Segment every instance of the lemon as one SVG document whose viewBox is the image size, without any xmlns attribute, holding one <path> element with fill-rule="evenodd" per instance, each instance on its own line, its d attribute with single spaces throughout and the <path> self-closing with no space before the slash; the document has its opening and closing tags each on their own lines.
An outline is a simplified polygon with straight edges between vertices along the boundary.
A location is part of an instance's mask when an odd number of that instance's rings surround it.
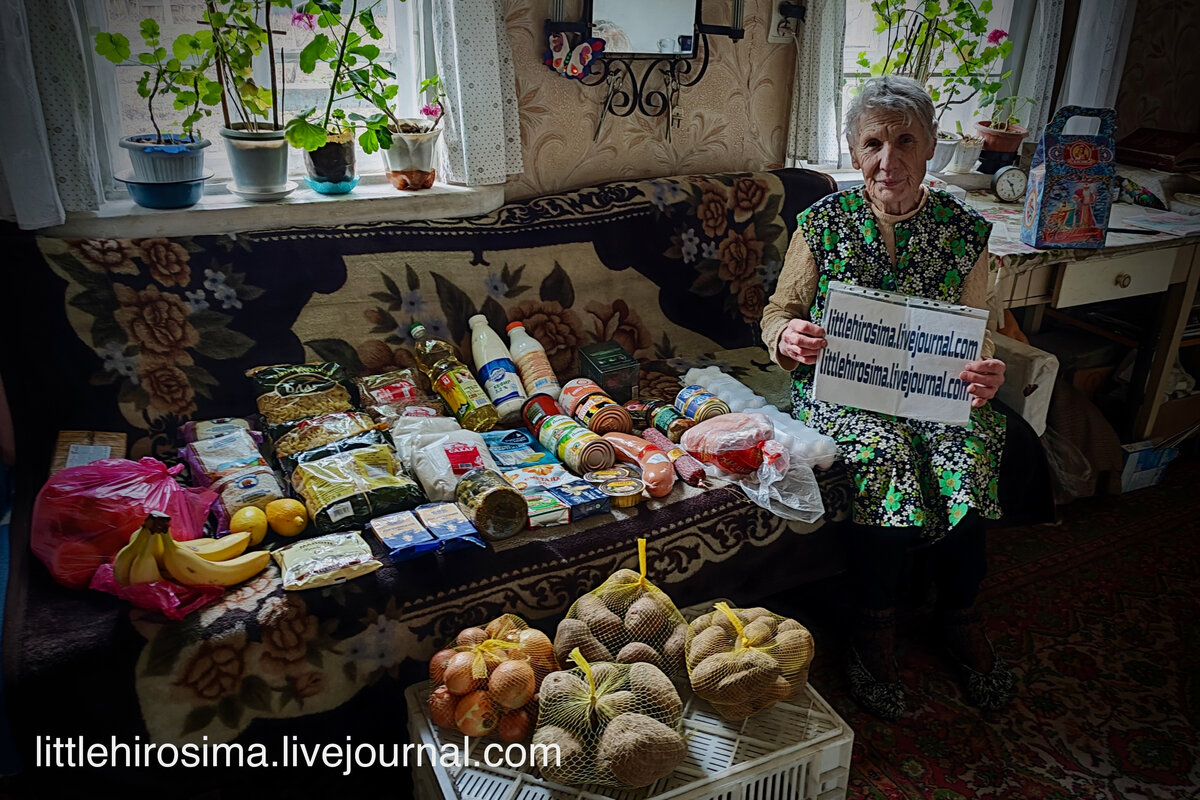
<svg viewBox="0 0 1200 800">
<path fill-rule="evenodd" d="M 308 518 L 305 506 L 297 500 L 291 499 L 280 499 L 268 503 L 266 507 L 266 519 L 273 531 L 281 536 L 295 536 L 302 532 L 307 526 Z"/>
<path fill-rule="evenodd" d="M 230 520 L 230 533 L 248 532 L 250 536 L 249 544 L 253 546 L 259 544 L 265 537 L 268 526 L 268 519 L 263 510 L 253 506 L 248 506 L 236 511 Z"/>
</svg>

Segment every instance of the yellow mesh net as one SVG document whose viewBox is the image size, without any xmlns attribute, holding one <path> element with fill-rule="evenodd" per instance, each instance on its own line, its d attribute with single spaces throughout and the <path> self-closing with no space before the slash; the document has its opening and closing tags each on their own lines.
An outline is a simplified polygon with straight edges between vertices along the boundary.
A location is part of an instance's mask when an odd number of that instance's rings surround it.
<svg viewBox="0 0 1200 800">
<path fill-rule="evenodd" d="M 430 678 L 434 688 L 430 697 L 431 716 L 437 725 L 456 729 L 466 736 L 479 737 L 495 733 L 505 742 L 527 741 L 532 734 L 537 720 L 538 706 L 537 693 L 547 675 L 559 670 L 550 639 L 541 631 L 531 628 L 518 616 L 506 613 L 482 627 L 466 628 L 458 634 L 454 643 L 434 655 L 430 662 Z"/>
<path fill-rule="evenodd" d="M 685 650 L 687 668 L 692 688 L 696 695 L 710 702 L 722 717 L 731 721 L 740 721 L 777 703 L 795 696 L 804 689 L 814 652 L 814 644 L 810 632 L 794 620 L 773 614 L 764 608 L 733 609 L 721 601 L 712 612 L 697 617 L 688 628 Z"/>
<path fill-rule="evenodd" d="M 557 746 L 557 753 L 549 748 L 547 762 L 540 767 L 543 778 L 565 785 L 593 784 L 609 786 L 644 787 L 673 771 L 683 760 L 688 749 L 680 732 L 683 704 L 673 684 L 655 665 L 642 662 L 627 664 L 589 662 L 576 647 L 569 656 L 577 667 L 550 675 L 541 686 L 539 723 L 533 738 L 534 745 Z"/>
<path fill-rule="evenodd" d="M 688 627 L 686 621 L 669 597 L 647 579 L 646 540 L 638 539 L 639 573 L 629 569 L 618 570 L 596 589 L 580 597 L 572 606 L 556 630 L 554 649 L 560 663 L 564 663 L 573 649 L 579 648 L 584 657 L 592 662 L 647 663 L 654 665 L 670 677 L 684 672 L 684 647 Z"/>
</svg>

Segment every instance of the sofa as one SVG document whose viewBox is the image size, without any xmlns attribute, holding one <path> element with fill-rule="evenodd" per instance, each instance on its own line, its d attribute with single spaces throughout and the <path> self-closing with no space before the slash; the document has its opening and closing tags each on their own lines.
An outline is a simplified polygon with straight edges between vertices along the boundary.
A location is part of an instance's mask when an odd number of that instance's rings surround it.
<svg viewBox="0 0 1200 800">
<path fill-rule="evenodd" d="M 404 329 L 414 318 L 469 353 L 468 317 L 482 312 L 497 331 L 516 318 L 544 344 L 560 379 L 575 377 L 580 346 L 615 339 L 641 362 L 640 387 L 644 394 L 672 397 L 688 368 L 716 364 L 772 398 L 785 398 L 787 378 L 759 346 L 758 317 L 775 284 L 797 213 L 836 187 L 827 175 L 800 169 L 617 182 L 514 203 L 477 218 L 240 232 L 227 235 L 135 240 L 12 239 L 21 269 L 20 309 L 8 323 L 24 345 L 7 350 L 0 365 L 18 429 L 19 466 L 4 641 L 4 682 L 19 749 L 30 763 L 33 734 L 142 737 L 143 741 L 272 741 L 282 733 L 315 739 L 376 730 L 402 736 L 403 687 L 420 676 L 420 663 L 460 628 L 512 611 L 547 629 L 573 600 L 620 567 L 636 566 L 636 539 L 648 539 L 650 576 L 682 605 L 722 595 L 747 602 L 845 569 L 837 525 L 848 513 L 851 489 L 840 466 L 818 473 L 826 514 L 817 524 L 790 523 L 754 505 L 735 487 L 683 488 L 634 510 L 565 527 L 536 529 L 485 550 L 463 551 L 387 566 L 364 578 L 330 588 L 284 593 L 275 567 L 179 623 L 133 609 L 109 594 L 60 588 L 27 549 L 30 510 L 58 429 L 119 431 L 128 435 L 130 457 L 175 458 L 176 429 L 184 420 L 246 415 L 255 408 L 244 370 L 264 364 L 330 359 L 360 373 L 413 364 Z M 1027 469 L 1002 488 L 1018 519 L 1044 517 L 1045 509 L 1028 489 L 1038 477 Z"/>
</svg>

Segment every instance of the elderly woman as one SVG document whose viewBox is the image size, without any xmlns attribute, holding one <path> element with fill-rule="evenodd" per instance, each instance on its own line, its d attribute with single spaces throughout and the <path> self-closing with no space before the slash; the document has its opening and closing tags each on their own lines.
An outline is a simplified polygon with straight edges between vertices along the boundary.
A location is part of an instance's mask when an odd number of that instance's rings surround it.
<svg viewBox="0 0 1200 800">
<path fill-rule="evenodd" d="M 763 313 L 761 333 L 774 361 L 792 374 L 793 415 L 836 440 L 856 485 L 851 542 L 853 582 L 859 607 L 846 666 L 852 692 L 861 705 L 881 717 L 894 720 L 907 710 L 894 653 L 895 609 L 900 566 L 912 544 L 930 544 L 939 614 L 951 655 L 960 663 L 968 699 L 983 708 L 998 709 L 1009 699 L 1013 676 L 988 642 L 973 604 L 986 569 L 983 520 L 998 518 L 997 472 L 1005 434 L 1005 418 L 987 405 L 1004 380 L 1004 363 L 992 357 L 993 343 L 985 338 L 980 361 L 966 363 L 959 378 L 969 384 L 972 410 L 966 427 L 900 418 L 814 400 L 812 388 L 814 365 L 827 342 L 821 323 L 829 280 L 986 309 L 990 223 L 948 193 L 929 189 L 922 183 L 926 161 L 933 155 L 936 136 L 932 100 L 916 81 L 888 75 L 867 81 L 848 109 L 846 125 L 852 164 L 862 170 L 865 186 L 827 196 L 799 215 L 776 291 Z"/>
</svg>

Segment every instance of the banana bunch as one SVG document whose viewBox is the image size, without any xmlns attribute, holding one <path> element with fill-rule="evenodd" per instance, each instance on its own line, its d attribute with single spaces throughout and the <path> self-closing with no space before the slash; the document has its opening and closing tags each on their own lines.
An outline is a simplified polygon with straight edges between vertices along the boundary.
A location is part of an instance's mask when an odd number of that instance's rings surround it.
<svg viewBox="0 0 1200 800">
<path fill-rule="evenodd" d="M 113 561 L 114 576 L 122 586 L 164 580 L 163 569 L 172 578 L 185 585 L 231 586 L 247 580 L 262 571 L 270 561 L 269 551 L 245 552 L 250 542 L 251 534 L 247 532 L 232 534 L 219 539 L 204 539 L 177 543 L 169 533 L 169 517 L 155 512 L 149 516 L 143 526 L 132 535 L 128 544 L 118 552 Z"/>
</svg>

